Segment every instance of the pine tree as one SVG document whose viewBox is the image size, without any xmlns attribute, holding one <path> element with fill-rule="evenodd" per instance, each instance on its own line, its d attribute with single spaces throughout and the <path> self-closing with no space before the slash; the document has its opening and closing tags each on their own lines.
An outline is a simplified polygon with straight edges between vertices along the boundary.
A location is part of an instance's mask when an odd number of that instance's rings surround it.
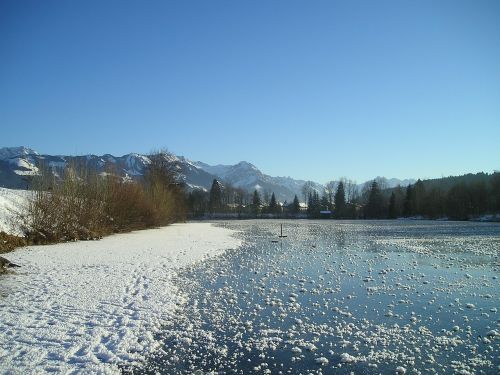
<svg viewBox="0 0 500 375">
<path fill-rule="evenodd" d="M 275 214 L 273 213 L 277 213 L 278 209 L 278 205 L 276 200 L 274 192 L 273 192 L 270 200 L 269 207 L 269 212 Z"/>
<path fill-rule="evenodd" d="M 258 214 L 261 204 L 261 200 L 259 192 L 256 189 L 253 194 L 252 203 L 252 207 L 255 214 Z"/>
<path fill-rule="evenodd" d="M 383 215 L 383 199 L 382 194 L 378 185 L 377 181 L 374 180 L 371 185 L 369 192 L 367 205 L 365 207 L 365 218 L 381 218 Z"/>
<path fill-rule="evenodd" d="M 202 190 L 198 189 L 194 189 L 193 191 L 189 193 L 188 200 L 189 209 L 191 213 L 195 216 L 201 216 L 205 214 L 207 206 L 208 198 L 208 193 Z"/>
<path fill-rule="evenodd" d="M 424 214 L 425 196 L 426 195 L 424 183 L 419 179 L 418 179 L 413 188 L 413 196 L 414 204 L 413 202 L 414 215 L 422 215 Z"/>
<path fill-rule="evenodd" d="M 313 214 L 315 217 L 319 217 L 320 215 L 321 205 L 321 201 L 319 195 L 320 194 L 316 191 L 314 191 L 313 196 L 313 205 L 314 207 Z"/>
<path fill-rule="evenodd" d="M 490 196 L 490 210 L 494 212 L 500 212 L 500 172 L 495 172 L 492 177 L 491 179 Z"/>
<path fill-rule="evenodd" d="M 339 218 L 343 216 L 345 212 L 345 208 L 346 204 L 345 199 L 345 194 L 344 185 L 342 181 L 340 181 L 337 187 L 337 190 L 334 197 L 335 207 L 335 217 Z"/>
<path fill-rule="evenodd" d="M 298 198 L 296 194 L 294 197 L 294 199 L 292 205 L 292 213 L 297 214 L 300 212 L 300 203 Z"/>
<path fill-rule="evenodd" d="M 321 205 L 321 201 L 319 195 L 317 191 L 313 191 L 309 193 L 308 206 L 308 213 L 310 217 L 319 217 L 320 215 Z"/>
<path fill-rule="evenodd" d="M 397 218 L 396 198 L 396 196 L 394 192 L 392 192 L 390 198 L 388 213 L 388 217 L 391 219 L 393 219 Z"/>
<path fill-rule="evenodd" d="M 404 204 L 404 216 L 407 217 L 411 216 L 414 214 L 413 205 L 414 207 L 413 194 L 414 196 L 413 191 L 412 185 L 408 185 L 406 190 L 406 194 Z"/>
<path fill-rule="evenodd" d="M 210 212 L 214 213 L 222 208 L 222 187 L 218 180 L 214 178 L 212 185 L 209 195 L 209 206 Z"/>
<path fill-rule="evenodd" d="M 404 197 L 405 193 L 400 185 L 398 185 L 393 191 L 395 195 L 395 213 L 396 217 L 401 217 L 403 214 Z"/>
<path fill-rule="evenodd" d="M 471 207 L 470 195 L 466 186 L 463 182 L 455 185 L 449 190 L 447 198 L 447 211 L 450 218 L 455 219 L 462 220 L 466 220 L 472 212 Z"/>
</svg>

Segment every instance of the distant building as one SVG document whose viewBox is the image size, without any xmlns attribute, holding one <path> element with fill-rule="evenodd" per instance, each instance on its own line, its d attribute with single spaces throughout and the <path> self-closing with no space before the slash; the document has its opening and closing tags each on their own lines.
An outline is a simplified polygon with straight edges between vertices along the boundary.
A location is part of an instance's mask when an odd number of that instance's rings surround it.
<svg viewBox="0 0 500 375">
<path fill-rule="evenodd" d="M 247 205 L 242 205 L 234 203 L 228 203 L 226 206 L 231 209 L 234 210 L 240 208 L 245 208 L 246 206 Z"/>
</svg>

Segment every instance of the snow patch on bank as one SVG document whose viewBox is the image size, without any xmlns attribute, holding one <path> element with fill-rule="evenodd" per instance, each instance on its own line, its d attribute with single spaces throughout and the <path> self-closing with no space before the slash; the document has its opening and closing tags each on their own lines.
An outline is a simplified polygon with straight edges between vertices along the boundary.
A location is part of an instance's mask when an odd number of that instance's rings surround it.
<svg viewBox="0 0 500 375">
<path fill-rule="evenodd" d="M 195 263 L 241 245 L 241 241 L 233 237 L 234 231 L 214 226 L 208 223 L 174 224 L 168 227 L 111 236 L 95 242 L 79 242 L 21 248 L 9 254 L 9 260 L 23 266 L 14 273 L 0 275 L 0 368 L 3 372 L 25 374 L 51 372 L 64 372 L 119 373 L 119 364 L 131 364 L 140 362 L 160 345 L 154 336 L 171 317 L 176 306 L 184 301 L 182 292 L 176 288 L 173 280 L 176 269 Z"/>
<path fill-rule="evenodd" d="M 22 234 L 18 228 L 17 229 L 13 222 L 17 213 L 23 210 L 28 201 L 28 196 L 31 192 L 24 190 L 15 190 L 0 187 L 0 230 L 9 234 L 22 236 Z"/>
</svg>

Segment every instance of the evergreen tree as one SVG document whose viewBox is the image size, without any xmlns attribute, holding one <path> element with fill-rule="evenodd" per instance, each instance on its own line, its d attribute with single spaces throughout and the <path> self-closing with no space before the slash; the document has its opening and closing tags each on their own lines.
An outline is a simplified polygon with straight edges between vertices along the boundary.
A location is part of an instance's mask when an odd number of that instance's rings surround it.
<svg viewBox="0 0 500 375">
<path fill-rule="evenodd" d="M 404 216 L 407 217 L 414 215 L 414 211 L 413 208 L 414 204 L 413 199 L 413 189 L 411 184 L 407 186 L 405 199 L 404 204 Z"/>
<path fill-rule="evenodd" d="M 298 198 L 296 194 L 294 197 L 294 199 L 292 205 L 292 213 L 294 214 L 298 214 L 300 211 L 300 203 Z"/>
<path fill-rule="evenodd" d="M 413 202 L 414 214 L 417 215 L 422 215 L 424 214 L 425 198 L 425 193 L 426 195 L 424 183 L 419 179 L 418 179 L 413 188 L 413 198 L 414 204 Z"/>
<path fill-rule="evenodd" d="M 273 192 L 270 200 L 269 207 L 269 212 L 274 214 L 278 212 L 278 205 L 275 196 L 274 192 Z"/>
<path fill-rule="evenodd" d="M 445 216 L 446 207 L 445 206 L 445 199 L 443 194 L 441 190 L 435 187 L 430 190 L 426 195 L 424 205 L 424 211 L 423 216 L 431 218 L 437 218 Z"/>
<path fill-rule="evenodd" d="M 388 217 L 391 219 L 393 219 L 397 218 L 396 196 L 395 192 L 392 192 L 390 197 L 388 213 Z"/>
<path fill-rule="evenodd" d="M 490 202 L 490 211 L 499 213 L 500 211 L 500 172 L 495 172 L 497 173 L 494 173 L 491 179 Z"/>
<path fill-rule="evenodd" d="M 378 218 L 382 218 L 383 214 L 383 199 L 381 191 L 378 185 L 377 181 L 374 180 L 371 185 L 368 196 L 368 201 L 365 207 L 365 218 L 371 218 L 373 219 Z"/>
<path fill-rule="evenodd" d="M 401 217 L 403 214 L 403 209 L 405 193 L 401 186 L 399 185 L 393 190 L 395 194 L 395 209 L 396 217 Z"/>
<path fill-rule="evenodd" d="M 472 215 L 478 216 L 487 211 L 488 207 L 488 193 L 487 188 L 485 183 L 481 181 L 481 182 L 474 183 L 469 186 L 470 197 L 471 201 Z"/>
<path fill-rule="evenodd" d="M 335 207 L 335 216 L 336 218 L 340 218 L 344 216 L 345 210 L 346 209 L 345 192 L 344 185 L 342 181 L 340 181 L 337 187 L 337 190 L 334 197 Z"/>
<path fill-rule="evenodd" d="M 208 193 L 202 190 L 198 189 L 194 189 L 193 191 L 189 193 L 188 199 L 188 203 L 189 209 L 192 215 L 196 217 L 196 216 L 200 216 L 205 215 L 208 202 Z"/>
<path fill-rule="evenodd" d="M 319 195 L 317 191 L 313 191 L 309 193 L 308 206 L 308 213 L 310 217 L 315 218 L 319 217 L 320 215 L 321 205 L 321 201 Z"/>
<path fill-rule="evenodd" d="M 466 220 L 471 213 L 471 208 L 470 195 L 465 184 L 459 183 L 451 188 L 447 196 L 447 212 L 449 217 L 453 219 L 462 220 Z"/>
<path fill-rule="evenodd" d="M 313 214 L 315 217 L 319 217 L 320 216 L 321 204 L 321 200 L 317 191 L 314 191 L 313 196 L 313 205 L 314 207 Z"/>
<path fill-rule="evenodd" d="M 252 208 L 254 213 L 257 214 L 258 214 L 261 204 L 261 200 L 259 192 L 256 189 L 253 194 L 252 203 Z"/>
<path fill-rule="evenodd" d="M 213 213 L 221 209 L 222 207 L 222 187 L 218 180 L 214 178 L 212 185 L 209 195 L 209 208 L 211 213 Z"/>
</svg>

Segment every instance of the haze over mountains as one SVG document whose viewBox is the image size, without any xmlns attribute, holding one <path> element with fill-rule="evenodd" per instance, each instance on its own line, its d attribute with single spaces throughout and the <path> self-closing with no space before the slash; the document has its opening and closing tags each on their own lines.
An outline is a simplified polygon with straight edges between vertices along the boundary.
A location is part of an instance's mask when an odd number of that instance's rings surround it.
<svg viewBox="0 0 500 375">
<path fill-rule="evenodd" d="M 79 165 L 83 164 L 101 174 L 108 173 L 113 173 L 125 179 L 140 179 L 144 174 L 145 168 L 150 163 L 148 156 L 135 153 L 127 154 L 119 157 L 108 154 L 99 156 L 95 155 L 72 156 L 64 155 L 42 155 L 32 149 L 22 146 L 0 148 L 0 186 L 9 188 L 20 189 L 26 188 L 31 177 L 39 173 L 41 168 L 47 168 L 56 175 L 69 165 L 74 164 Z M 242 161 L 234 165 L 210 165 L 200 161 L 194 162 L 182 156 L 167 153 L 166 158 L 175 165 L 181 179 L 190 189 L 202 189 L 209 190 L 214 178 L 250 192 L 256 189 L 262 193 L 266 192 L 270 193 L 274 192 L 279 201 L 292 201 L 295 194 L 303 201 L 301 189 L 306 181 L 285 177 L 275 177 L 264 174 L 254 165 L 246 161 Z M 386 180 L 387 187 L 393 187 L 398 185 L 405 186 L 416 181 L 392 178 Z M 321 193 L 325 186 L 318 182 L 312 182 L 314 188 Z M 367 182 L 357 185 L 360 189 Z M 332 168 L 332 179 L 335 174 Z"/>
</svg>

